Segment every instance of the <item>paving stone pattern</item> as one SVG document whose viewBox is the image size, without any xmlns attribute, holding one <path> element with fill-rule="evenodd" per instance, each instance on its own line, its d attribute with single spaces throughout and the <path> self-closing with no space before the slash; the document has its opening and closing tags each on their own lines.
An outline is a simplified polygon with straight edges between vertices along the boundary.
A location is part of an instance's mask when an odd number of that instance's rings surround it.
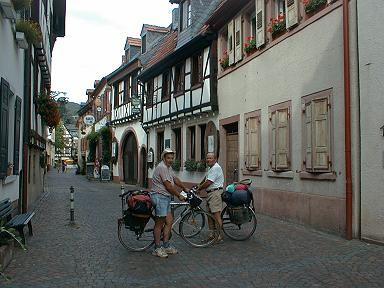
<svg viewBox="0 0 384 288">
<path fill-rule="evenodd" d="M 36 214 L 33 220 L 34 236 L 27 238 L 28 251 L 24 252 L 18 249 L 13 260 L 5 271 L 11 281 L 0 280 L 0 287 L 178 287 L 366 287 L 384 287 L 384 246 L 370 245 L 356 240 L 348 241 L 338 237 L 318 232 L 301 226 L 264 216 L 258 214 L 258 227 L 253 238 L 244 242 L 237 242 L 226 238 L 224 243 L 207 248 L 191 248 L 178 237 L 172 239 L 181 253 L 162 259 L 152 256 L 150 251 L 137 253 L 126 251 L 117 239 L 117 219 L 120 214 L 120 185 L 113 183 L 104 183 L 89 181 L 72 173 L 59 173 L 52 171 L 46 175 L 46 193 L 37 207 Z M 77 227 L 69 227 L 69 188 L 71 184 L 75 189 L 75 218 Z"/>
</svg>

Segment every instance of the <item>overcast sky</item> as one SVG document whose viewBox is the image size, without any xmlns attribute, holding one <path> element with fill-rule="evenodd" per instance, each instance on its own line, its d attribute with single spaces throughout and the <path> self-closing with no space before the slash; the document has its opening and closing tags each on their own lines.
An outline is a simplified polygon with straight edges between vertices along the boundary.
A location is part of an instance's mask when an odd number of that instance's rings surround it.
<svg viewBox="0 0 384 288">
<path fill-rule="evenodd" d="M 121 57 L 124 53 L 124 48 L 126 37 L 139 37 L 143 23 L 167 27 L 172 22 L 172 9 L 178 7 L 169 3 L 169 0 L 110 0 L 106 1 L 98 0 L 67 0 L 66 21 L 66 37 L 58 38 L 53 49 L 52 72 L 52 90 L 66 92 L 70 102 L 86 102 L 86 89 L 93 88 L 94 81 L 102 78 L 120 66 L 121 62 Z"/>
</svg>

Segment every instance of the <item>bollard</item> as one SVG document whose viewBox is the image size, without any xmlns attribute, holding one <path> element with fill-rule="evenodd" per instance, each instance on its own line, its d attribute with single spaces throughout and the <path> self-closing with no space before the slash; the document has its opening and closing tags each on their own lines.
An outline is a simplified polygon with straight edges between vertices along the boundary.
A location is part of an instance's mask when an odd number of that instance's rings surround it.
<svg viewBox="0 0 384 288">
<path fill-rule="evenodd" d="M 74 188 L 72 185 L 70 188 L 70 223 L 73 224 L 74 224 Z"/>
<path fill-rule="evenodd" d="M 121 185 L 121 194 L 122 196 L 125 192 L 124 187 L 125 186 Z M 125 209 L 123 198 L 122 199 L 121 203 L 122 205 L 122 211 L 124 211 L 124 207 Z"/>
</svg>

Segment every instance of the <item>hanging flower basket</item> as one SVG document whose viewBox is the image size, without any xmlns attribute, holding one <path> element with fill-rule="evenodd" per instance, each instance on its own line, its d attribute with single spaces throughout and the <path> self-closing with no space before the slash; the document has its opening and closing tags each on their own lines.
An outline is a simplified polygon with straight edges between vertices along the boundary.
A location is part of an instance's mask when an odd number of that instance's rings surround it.
<svg viewBox="0 0 384 288">
<path fill-rule="evenodd" d="M 308 14 L 313 14 L 313 13 L 318 11 L 321 10 L 326 7 L 327 1 L 328 0 L 303 0 L 303 3 L 305 8 L 305 12 Z"/>
<path fill-rule="evenodd" d="M 30 0 L 12 0 L 13 5 L 15 10 L 17 11 L 29 8 L 31 6 L 31 2 L 33 1 Z"/>
<path fill-rule="evenodd" d="M 18 20 L 16 23 L 16 31 L 18 32 L 22 32 L 24 33 L 28 43 L 36 45 L 42 41 L 42 35 L 41 31 L 40 26 L 37 22 L 29 20 Z"/>
<path fill-rule="evenodd" d="M 56 127 L 60 122 L 61 118 L 59 109 L 57 104 L 53 97 L 50 96 L 43 93 L 38 96 L 37 101 L 37 110 L 38 114 L 40 114 L 43 121 L 50 127 Z"/>
</svg>

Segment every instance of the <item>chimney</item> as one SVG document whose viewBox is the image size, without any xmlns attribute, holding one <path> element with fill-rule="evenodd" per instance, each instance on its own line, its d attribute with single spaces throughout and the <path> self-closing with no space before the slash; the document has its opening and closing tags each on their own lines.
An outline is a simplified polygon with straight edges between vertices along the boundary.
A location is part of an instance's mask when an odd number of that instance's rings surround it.
<svg viewBox="0 0 384 288">
<path fill-rule="evenodd" d="M 172 11 L 172 30 L 176 30 L 178 28 L 179 20 L 179 8 L 174 8 Z"/>
<path fill-rule="evenodd" d="M 122 55 L 122 65 L 126 64 L 127 62 L 127 60 L 126 55 Z"/>
</svg>

